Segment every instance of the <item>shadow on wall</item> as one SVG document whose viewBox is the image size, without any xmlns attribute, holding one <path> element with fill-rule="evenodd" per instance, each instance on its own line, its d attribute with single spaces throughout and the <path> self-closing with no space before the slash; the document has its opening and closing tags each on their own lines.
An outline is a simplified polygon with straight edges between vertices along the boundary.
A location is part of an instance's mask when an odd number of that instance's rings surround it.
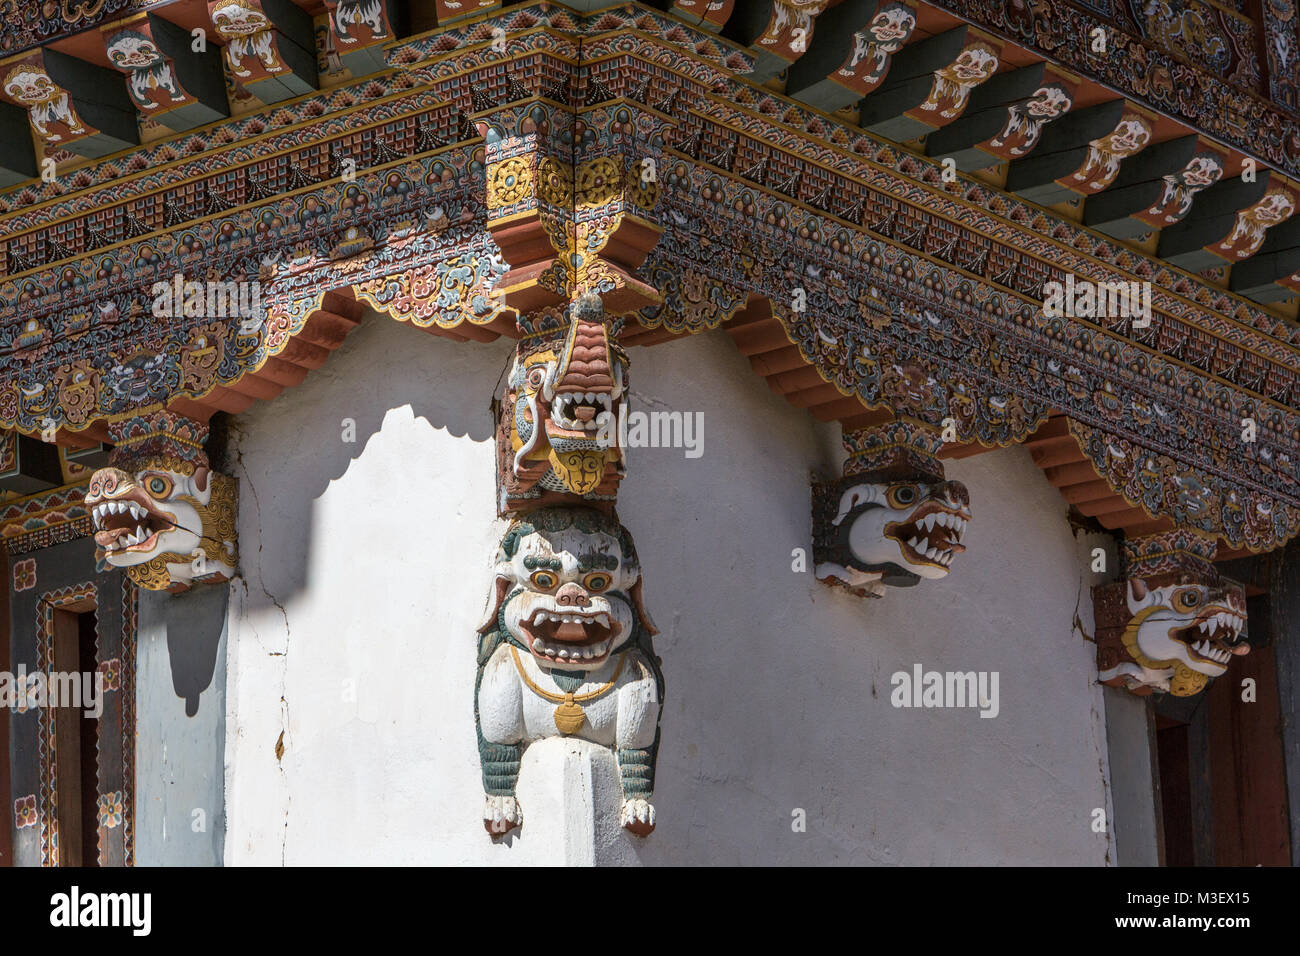
<svg viewBox="0 0 1300 956">
<path fill-rule="evenodd" d="M 387 412 L 409 406 L 414 417 L 456 436 L 483 443 L 493 440 L 495 425 L 492 404 L 504 380 L 515 342 L 504 338 L 491 343 L 454 343 L 368 310 L 364 319 L 321 369 L 314 370 L 302 384 L 230 420 L 229 448 L 219 469 L 240 480 L 239 529 L 275 529 L 276 536 L 290 538 L 277 544 L 276 553 L 297 555 L 293 566 L 274 569 L 274 587 L 250 581 L 248 601 L 251 608 L 279 605 L 306 586 L 311 549 L 313 503 L 363 455 L 371 438 L 380 431 Z M 288 494 L 245 466 L 244 461 L 273 461 L 287 473 L 310 476 L 307 483 Z M 487 472 L 482 483 L 465 493 L 495 496 L 495 483 Z M 387 357 L 384 367 L 377 369 L 369 358 L 379 353 Z M 258 493 L 264 485 L 273 489 L 264 495 Z M 383 488 L 375 488 L 374 495 L 383 497 Z"/>
<path fill-rule="evenodd" d="M 224 587 L 201 587 L 170 598 L 165 605 L 166 639 L 173 686 L 176 695 L 184 700 L 186 717 L 193 717 L 198 713 L 200 696 L 212 684 L 220 642 L 224 628 L 228 589 Z"/>
</svg>

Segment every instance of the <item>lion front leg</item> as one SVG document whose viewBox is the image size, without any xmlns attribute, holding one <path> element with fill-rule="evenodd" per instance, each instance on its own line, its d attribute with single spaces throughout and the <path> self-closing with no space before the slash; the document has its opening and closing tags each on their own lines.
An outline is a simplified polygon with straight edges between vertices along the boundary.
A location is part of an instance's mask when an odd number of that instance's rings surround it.
<svg viewBox="0 0 1300 956">
<path fill-rule="evenodd" d="M 618 760 L 623 792 L 623 801 L 620 814 L 620 823 L 626 829 L 640 837 L 648 836 L 655 828 L 655 809 L 650 800 L 653 793 L 655 766 L 658 743 L 658 732 L 650 748 L 640 749 L 619 748 Z"/>
<path fill-rule="evenodd" d="M 505 668 L 504 647 L 498 646 L 495 653 L 489 650 L 494 638 L 490 635 L 480 648 L 481 656 L 485 650 L 487 658 L 479 668 L 475 691 L 475 720 L 485 796 L 484 825 L 488 833 L 498 837 L 522 825 L 522 815 L 516 796 L 516 791 L 524 748 L 521 691 L 512 669 Z"/>
</svg>

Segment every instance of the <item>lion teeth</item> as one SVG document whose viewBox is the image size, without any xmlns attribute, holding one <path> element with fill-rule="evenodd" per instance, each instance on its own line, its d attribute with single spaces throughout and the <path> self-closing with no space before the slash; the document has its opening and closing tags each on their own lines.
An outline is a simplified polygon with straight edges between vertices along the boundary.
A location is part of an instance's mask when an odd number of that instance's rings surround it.
<svg viewBox="0 0 1300 956">
<path fill-rule="evenodd" d="M 921 554 L 928 554 L 929 548 L 929 539 L 927 537 L 921 539 L 919 544 L 914 546 L 914 550 Z"/>
</svg>

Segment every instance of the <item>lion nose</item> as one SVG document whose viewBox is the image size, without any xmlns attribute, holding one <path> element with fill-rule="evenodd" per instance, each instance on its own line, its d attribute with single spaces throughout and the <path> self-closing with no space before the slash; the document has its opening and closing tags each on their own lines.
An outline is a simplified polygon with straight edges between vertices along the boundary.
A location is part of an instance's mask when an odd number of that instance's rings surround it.
<svg viewBox="0 0 1300 956">
<path fill-rule="evenodd" d="M 584 607 L 590 603 L 590 597 L 584 588 L 575 583 L 569 583 L 562 586 L 556 594 L 556 601 L 558 605 Z"/>
</svg>

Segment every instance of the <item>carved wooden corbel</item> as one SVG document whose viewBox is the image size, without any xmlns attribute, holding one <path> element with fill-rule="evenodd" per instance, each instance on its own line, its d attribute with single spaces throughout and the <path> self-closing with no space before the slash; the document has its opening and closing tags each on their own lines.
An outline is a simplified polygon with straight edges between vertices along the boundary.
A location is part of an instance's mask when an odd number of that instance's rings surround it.
<svg viewBox="0 0 1300 956">
<path fill-rule="evenodd" d="M 138 586 L 151 590 L 183 591 L 195 584 L 224 582 L 234 576 L 237 565 L 236 512 L 237 485 L 235 479 L 212 471 L 204 447 L 208 432 L 208 424 L 165 410 L 137 414 L 109 423 L 109 434 L 114 444 L 108 466 L 95 471 L 90 480 L 84 504 L 91 510 L 98 559 L 111 567 L 122 567 Z"/>
<path fill-rule="evenodd" d="M 971 517 L 969 493 L 963 483 L 945 480 L 944 469 L 937 456 L 944 443 L 938 430 L 913 419 L 898 418 L 843 435 L 843 441 L 849 453 L 842 478 L 829 483 L 813 482 L 813 557 L 816 577 L 861 596 L 882 597 L 888 587 L 907 587 L 947 576 L 954 556 L 965 550 L 962 540 Z"/>
<path fill-rule="evenodd" d="M 1241 585 L 1221 579 L 1213 563 L 1218 539 L 1183 528 L 1123 541 L 1124 579 L 1093 588 L 1099 679 L 1104 684 L 1125 688 L 1143 697 L 1157 691 L 1181 697 L 1199 694 L 1211 680 L 1224 674 L 1234 657 L 1249 653 L 1246 601 Z"/>
</svg>

